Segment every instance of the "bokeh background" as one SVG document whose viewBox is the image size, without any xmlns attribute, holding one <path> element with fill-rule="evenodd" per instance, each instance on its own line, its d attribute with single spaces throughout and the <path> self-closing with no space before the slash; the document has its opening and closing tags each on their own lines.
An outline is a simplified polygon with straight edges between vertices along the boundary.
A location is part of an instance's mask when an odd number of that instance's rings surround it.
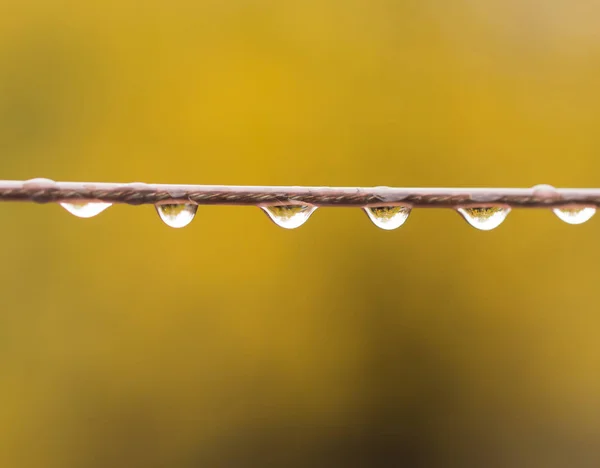
<svg viewBox="0 0 600 468">
<path fill-rule="evenodd" d="M 193 224 L 179 231 L 166 227 L 151 207 L 116 206 L 89 221 L 75 218 L 56 205 L 4 204 L 0 205 L 0 465 L 4 467 L 433 467 L 591 467 L 600 465 L 600 299 L 598 287 L 600 219 L 570 227 L 545 210 L 516 211 L 494 232 L 477 232 L 450 210 L 417 210 L 398 231 L 385 232 L 374 227 L 359 209 L 321 209 L 298 231 L 280 230 L 254 207 L 201 207 Z M 445 186 L 598 186 L 600 166 L 600 3 L 559 0 L 380 0 L 226 1 L 128 0 L 93 2 L 4 0 L 0 6 L 0 178 L 221 184 Z"/>
</svg>

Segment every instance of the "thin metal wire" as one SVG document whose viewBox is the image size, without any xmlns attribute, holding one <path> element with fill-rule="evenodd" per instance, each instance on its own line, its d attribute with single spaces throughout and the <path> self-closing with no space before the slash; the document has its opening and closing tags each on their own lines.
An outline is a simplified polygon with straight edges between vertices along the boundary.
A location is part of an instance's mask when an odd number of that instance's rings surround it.
<svg viewBox="0 0 600 468">
<path fill-rule="evenodd" d="M 539 185 L 532 188 L 402 188 L 380 187 L 369 188 L 349 187 L 245 186 L 183 185 L 133 183 L 127 184 L 114 183 L 58 182 L 47 179 L 33 179 L 28 181 L 0 181 L 0 202 L 19 201 L 42 203 L 57 202 L 77 203 L 92 202 L 117 203 L 133 205 L 152 204 L 174 204 L 189 203 L 201 205 L 252 205 L 261 206 L 295 204 L 332 207 L 406 205 L 411 207 L 438 208 L 482 207 L 503 205 L 515 208 L 543 208 L 573 205 L 600 206 L 600 189 L 558 189 L 548 185 Z"/>
</svg>

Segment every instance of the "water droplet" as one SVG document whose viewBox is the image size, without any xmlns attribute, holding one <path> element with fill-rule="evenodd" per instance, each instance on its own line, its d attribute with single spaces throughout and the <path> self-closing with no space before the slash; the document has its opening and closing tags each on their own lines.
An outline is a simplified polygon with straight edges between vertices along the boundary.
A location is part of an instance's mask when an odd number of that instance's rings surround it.
<svg viewBox="0 0 600 468">
<path fill-rule="evenodd" d="M 596 212 L 596 208 L 592 207 L 564 207 L 562 208 L 557 208 L 553 209 L 553 211 L 559 219 L 567 223 L 576 225 L 577 224 L 581 224 L 589 220 Z"/>
<path fill-rule="evenodd" d="M 161 205 L 156 205 L 157 212 L 162 220 L 169 226 L 175 228 L 182 228 L 191 223 L 196 214 L 198 205 L 192 204 L 163 204 Z"/>
<path fill-rule="evenodd" d="M 557 190 L 554 186 L 546 184 L 539 184 L 533 187 L 532 188 L 532 189 L 535 195 L 540 196 L 550 197 L 554 197 L 558 196 Z"/>
<path fill-rule="evenodd" d="M 90 218 L 95 216 L 102 212 L 108 208 L 112 205 L 111 203 L 93 202 L 86 202 L 80 203 L 77 202 L 73 203 L 61 203 L 59 204 L 69 212 L 74 215 L 81 218 Z"/>
<path fill-rule="evenodd" d="M 499 206 L 497 207 L 484 207 L 464 208 L 460 208 L 457 210 L 471 226 L 481 230 L 491 230 L 497 227 L 503 222 L 510 211 L 510 207 L 503 207 Z"/>
<path fill-rule="evenodd" d="M 300 205 L 277 205 L 275 206 L 267 206 L 261 207 L 273 222 L 279 226 L 288 229 L 293 229 L 303 225 L 317 208 L 316 206 Z"/>
<path fill-rule="evenodd" d="M 374 224 L 378 227 L 385 230 L 392 230 L 397 228 L 404 224 L 412 210 L 406 206 L 375 206 L 373 207 L 365 207 L 364 210 Z"/>
</svg>

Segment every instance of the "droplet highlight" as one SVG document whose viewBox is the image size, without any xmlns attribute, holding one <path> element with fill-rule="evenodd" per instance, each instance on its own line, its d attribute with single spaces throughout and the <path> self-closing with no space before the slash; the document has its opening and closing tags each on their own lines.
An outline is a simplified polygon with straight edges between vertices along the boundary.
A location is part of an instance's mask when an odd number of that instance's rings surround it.
<svg viewBox="0 0 600 468">
<path fill-rule="evenodd" d="M 198 205 L 192 204 L 163 204 L 161 205 L 156 205 L 156 209 L 158 214 L 164 223 L 173 228 L 182 228 L 191 223 L 196 214 Z"/>
<path fill-rule="evenodd" d="M 510 207 L 476 207 L 472 208 L 460 208 L 457 210 L 470 225 L 480 230 L 488 231 L 498 227 L 506 218 L 510 211 Z"/>
<path fill-rule="evenodd" d="M 274 206 L 263 206 L 261 208 L 269 217 L 274 223 L 283 228 L 288 229 L 294 229 L 299 227 L 304 224 L 317 208 L 316 206 L 302 205 L 276 205 Z"/>
<path fill-rule="evenodd" d="M 575 225 L 584 223 L 590 219 L 596 212 L 596 208 L 592 207 L 571 207 L 567 208 L 557 208 L 553 209 L 554 214 L 560 219 L 566 223 Z"/>
<path fill-rule="evenodd" d="M 112 205 L 111 203 L 93 202 L 80 203 L 74 202 L 76 203 L 60 203 L 60 205 L 70 213 L 78 217 L 83 218 L 90 218 L 95 216 L 102 212 L 108 208 Z"/>
<path fill-rule="evenodd" d="M 406 206 L 375 206 L 371 207 L 365 207 L 364 210 L 372 222 L 378 227 L 385 230 L 392 230 L 396 229 L 404 224 L 410 215 L 411 209 Z"/>
</svg>

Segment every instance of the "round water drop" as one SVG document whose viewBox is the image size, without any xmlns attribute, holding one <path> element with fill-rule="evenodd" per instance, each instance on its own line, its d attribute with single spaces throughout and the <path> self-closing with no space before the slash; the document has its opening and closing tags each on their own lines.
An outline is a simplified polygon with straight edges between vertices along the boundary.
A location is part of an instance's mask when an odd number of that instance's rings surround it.
<svg viewBox="0 0 600 468">
<path fill-rule="evenodd" d="M 472 208 L 460 208 L 457 210 L 471 226 L 481 230 L 491 230 L 497 227 L 503 222 L 510 211 L 510 207 L 476 207 Z"/>
<path fill-rule="evenodd" d="M 112 205 L 111 203 L 93 202 L 88 202 L 80 203 L 77 202 L 73 203 L 61 203 L 59 204 L 69 212 L 74 215 L 81 218 L 90 218 L 95 216 L 102 212 L 108 208 Z"/>
<path fill-rule="evenodd" d="M 265 206 L 261 207 L 273 222 L 279 226 L 286 229 L 293 229 L 303 225 L 317 208 L 316 206 L 302 205 L 276 205 L 274 206 Z"/>
<path fill-rule="evenodd" d="M 393 230 L 404 224 L 412 210 L 406 206 L 375 206 L 373 207 L 365 207 L 364 210 L 373 223 L 378 227 L 385 230 Z"/>
<path fill-rule="evenodd" d="M 161 205 L 156 205 L 157 212 L 162 220 L 169 226 L 175 228 L 182 228 L 191 223 L 196 214 L 198 205 L 192 204 L 163 204 Z"/>
<path fill-rule="evenodd" d="M 559 219 L 567 223 L 575 225 L 577 224 L 581 224 L 589 220 L 596 212 L 596 208 L 592 207 L 565 207 L 563 208 L 557 208 L 553 209 L 553 211 Z"/>
</svg>

